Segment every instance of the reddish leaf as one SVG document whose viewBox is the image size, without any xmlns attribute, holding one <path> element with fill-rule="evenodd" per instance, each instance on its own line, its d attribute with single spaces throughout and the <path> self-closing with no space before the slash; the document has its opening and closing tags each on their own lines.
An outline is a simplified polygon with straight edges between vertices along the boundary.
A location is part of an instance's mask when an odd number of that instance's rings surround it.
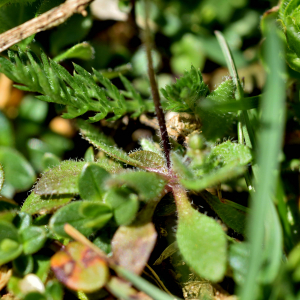
<svg viewBox="0 0 300 300">
<path fill-rule="evenodd" d="M 118 265 L 122 266 L 127 269 L 138 274 L 142 272 L 147 262 L 155 244 L 157 236 L 153 223 L 148 223 L 138 226 L 123 226 L 119 227 L 112 240 L 113 258 Z"/>
<path fill-rule="evenodd" d="M 79 290 L 87 293 L 96 291 L 105 285 L 109 278 L 109 270 L 105 261 L 91 249 L 77 242 L 71 242 L 66 247 L 66 248 L 56 253 L 51 259 L 51 267 L 57 278 L 69 288 L 73 290 Z"/>
</svg>

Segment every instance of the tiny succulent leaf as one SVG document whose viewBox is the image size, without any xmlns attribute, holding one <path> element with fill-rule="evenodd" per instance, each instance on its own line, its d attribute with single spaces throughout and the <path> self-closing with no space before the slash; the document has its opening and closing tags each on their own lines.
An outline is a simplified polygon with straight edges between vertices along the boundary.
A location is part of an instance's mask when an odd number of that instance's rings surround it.
<svg viewBox="0 0 300 300">
<path fill-rule="evenodd" d="M 95 292 L 105 285 L 109 278 L 109 270 L 105 261 L 91 249 L 77 242 L 72 242 L 67 245 L 65 249 L 58 252 L 51 258 L 51 267 L 57 278 L 70 289 L 87 293 Z"/>
</svg>

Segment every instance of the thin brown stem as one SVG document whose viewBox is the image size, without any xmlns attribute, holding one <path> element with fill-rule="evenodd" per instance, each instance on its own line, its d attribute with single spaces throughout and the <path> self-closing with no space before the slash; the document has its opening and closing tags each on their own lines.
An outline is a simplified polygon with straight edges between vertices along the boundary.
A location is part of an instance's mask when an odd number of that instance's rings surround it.
<svg viewBox="0 0 300 300">
<path fill-rule="evenodd" d="M 169 138 L 166 126 L 165 118 L 164 113 L 162 109 L 157 83 L 155 77 L 151 52 L 151 46 L 152 42 L 149 24 L 148 22 L 149 18 L 149 6 L 148 0 L 145 0 L 145 11 L 146 15 L 145 34 L 144 42 L 145 42 L 147 58 L 148 62 L 148 74 L 150 82 L 152 95 L 155 107 L 155 111 L 157 116 L 161 137 L 166 158 L 168 170 L 171 168 L 170 156 L 171 146 L 170 148 Z"/>
<path fill-rule="evenodd" d="M 61 24 L 64 22 L 75 13 L 80 13 L 86 15 L 85 7 L 94 0 L 67 0 L 66 2 L 50 10 L 39 16 L 24 23 L 5 32 L 0 35 L 0 52 L 4 51 L 13 45 L 30 36 L 39 32 L 44 31 Z"/>
</svg>

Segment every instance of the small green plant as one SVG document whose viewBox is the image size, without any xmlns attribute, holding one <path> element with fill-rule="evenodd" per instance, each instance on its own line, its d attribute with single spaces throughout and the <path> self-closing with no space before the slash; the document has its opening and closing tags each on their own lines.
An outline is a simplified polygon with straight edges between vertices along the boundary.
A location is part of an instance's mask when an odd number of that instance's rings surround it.
<svg viewBox="0 0 300 300">
<path fill-rule="evenodd" d="M 225 281 L 230 279 L 240 299 L 285 299 L 281 289 L 290 278 L 288 290 L 289 299 L 297 299 L 296 286 L 299 280 L 299 255 L 296 216 L 300 213 L 287 204 L 283 182 L 280 176 L 280 161 L 286 114 L 285 97 L 286 62 L 278 54 L 284 54 L 282 34 L 273 22 L 263 19 L 263 30 L 266 38 L 262 56 L 268 71 L 267 82 L 262 95 L 254 97 L 246 97 L 232 54 L 223 34 L 215 32 L 231 75 L 211 92 L 200 71 L 193 67 L 175 82 L 158 90 L 152 61 L 149 23 L 149 2 L 145 1 L 145 23 L 144 42 L 147 56 L 149 84 L 152 92 L 152 99 L 145 99 L 128 78 L 117 71 L 119 83 L 115 84 L 105 73 L 94 69 L 90 72 L 78 64 L 73 64 L 73 76 L 59 61 L 71 58 L 88 59 L 94 52 L 88 43 L 78 44 L 52 59 L 43 52 L 21 46 L 7 51 L 7 56 L 0 56 L 0 71 L 13 81 L 16 88 L 29 93 L 35 93 L 37 99 L 58 106 L 64 119 L 74 119 L 81 136 L 92 145 L 81 160 L 60 160 L 57 154 L 46 153 L 34 166 L 41 174 L 20 207 L 9 198 L 16 191 L 27 191 L 36 179 L 34 169 L 20 153 L 13 149 L 12 132 L 4 115 L 0 117 L 8 134 L 0 139 L 0 190 L 4 196 L 0 196 L 0 275 L 10 272 L 4 285 L 7 292 L 19 299 L 32 300 L 40 299 L 57 300 L 75 296 L 80 299 L 105 299 L 113 296 L 122 299 L 180 299 L 216 299 L 217 295 L 230 299 L 229 293 L 224 291 Z M 101 121 L 116 123 L 125 116 L 135 120 L 143 114 L 152 115 L 155 111 L 161 139 L 157 142 L 144 138 L 139 141 L 141 148 L 128 153 L 116 146 L 115 141 L 92 124 Z M 288 49 L 286 59 L 291 68 L 291 51 L 297 51 L 292 34 L 300 2 L 292 0 L 282 2 L 277 17 L 284 26 Z M 148 263 L 150 258 L 156 267 L 168 261 L 183 293 L 171 289 L 166 275 L 160 277 Z M 250 205 L 222 198 L 224 184 L 229 188 L 241 187 L 251 195 Z M 167 243 L 160 247 L 161 222 L 169 221 L 175 229 Z M 173 125 L 165 121 L 165 113 L 175 113 L 177 118 Z M 228 138 L 231 134 L 238 138 L 238 143 Z M 180 134 L 171 134 L 175 130 L 180 130 Z"/>
</svg>

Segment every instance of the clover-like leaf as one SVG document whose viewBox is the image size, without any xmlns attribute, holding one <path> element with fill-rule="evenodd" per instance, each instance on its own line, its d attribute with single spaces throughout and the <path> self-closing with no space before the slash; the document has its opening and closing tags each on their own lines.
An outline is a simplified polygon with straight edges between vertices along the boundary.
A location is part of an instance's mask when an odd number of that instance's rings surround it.
<svg viewBox="0 0 300 300">
<path fill-rule="evenodd" d="M 95 292 L 105 285 L 109 278 L 109 271 L 106 262 L 101 258 L 91 249 L 77 242 L 72 242 L 67 245 L 65 249 L 58 252 L 51 258 L 51 267 L 57 278 L 70 289 L 78 291 L 82 291 L 88 293 Z"/>
</svg>

